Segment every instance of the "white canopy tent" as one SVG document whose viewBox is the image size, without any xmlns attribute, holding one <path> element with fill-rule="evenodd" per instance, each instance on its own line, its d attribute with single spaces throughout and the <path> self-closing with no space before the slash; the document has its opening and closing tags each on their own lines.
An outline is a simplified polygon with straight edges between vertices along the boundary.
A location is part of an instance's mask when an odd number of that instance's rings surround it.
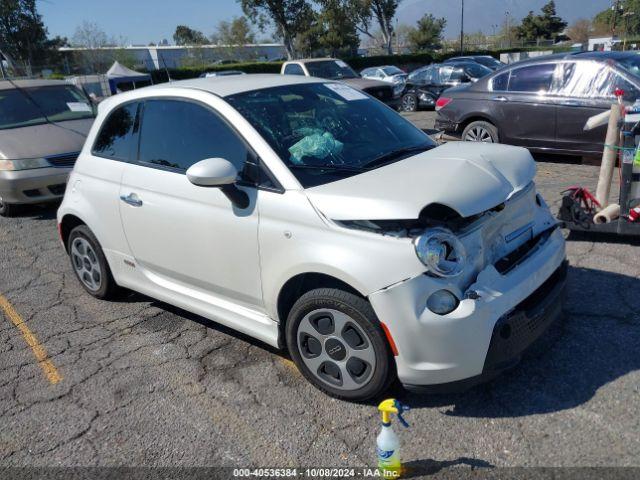
<svg viewBox="0 0 640 480">
<path fill-rule="evenodd" d="M 115 94 L 124 91 L 146 86 L 152 83 L 151 75 L 133 70 L 115 61 L 106 74 L 112 94 Z"/>
</svg>

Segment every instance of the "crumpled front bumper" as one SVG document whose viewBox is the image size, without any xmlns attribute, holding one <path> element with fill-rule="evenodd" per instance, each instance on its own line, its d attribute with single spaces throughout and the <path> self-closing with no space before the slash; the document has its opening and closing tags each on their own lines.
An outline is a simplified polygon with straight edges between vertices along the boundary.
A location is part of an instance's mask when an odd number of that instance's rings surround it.
<svg viewBox="0 0 640 480">
<path fill-rule="evenodd" d="M 490 349 L 499 320 L 506 318 L 537 291 L 561 268 L 565 261 L 565 244 L 560 230 L 556 229 L 540 247 L 515 268 L 501 275 L 492 264 L 479 273 L 475 282 L 468 288 L 479 295 L 478 299 L 467 298 L 462 300 L 456 310 L 444 316 L 437 315 L 426 308 L 427 297 L 432 288 L 433 279 L 424 275 L 404 281 L 370 295 L 369 299 L 378 317 L 386 326 L 397 347 L 398 353 L 396 360 L 398 376 L 403 384 L 417 386 L 448 384 L 480 376 L 489 371 L 500 370 L 501 362 L 489 366 L 494 354 Z M 523 342 L 514 352 L 513 359 L 504 358 L 505 363 L 516 361 L 522 347 L 526 348 L 538 336 L 532 336 L 528 342 Z M 544 317 L 553 317 L 559 305 L 555 304 L 551 308 L 556 309 Z M 500 349 L 500 344 L 494 339 L 495 349 Z"/>
</svg>

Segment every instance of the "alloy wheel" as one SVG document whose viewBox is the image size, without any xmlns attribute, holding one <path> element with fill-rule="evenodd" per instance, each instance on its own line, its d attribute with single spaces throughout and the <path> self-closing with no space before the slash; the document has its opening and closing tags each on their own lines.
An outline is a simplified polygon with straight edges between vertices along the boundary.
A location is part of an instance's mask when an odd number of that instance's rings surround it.
<svg viewBox="0 0 640 480">
<path fill-rule="evenodd" d="M 102 282 L 102 273 L 98 258 L 91 244 L 84 237 L 78 237 L 73 240 L 71 250 L 72 263 L 79 278 L 86 287 L 92 291 L 96 291 L 100 289 Z"/>
<path fill-rule="evenodd" d="M 402 98 L 402 104 L 403 110 L 408 112 L 415 111 L 416 109 L 416 99 L 414 96 L 410 95 L 406 95 L 406 96 Z"/>
<path fill-rule="evenodd" d="M 372 342 L 367 335 L 350 316 L 337 310 L 327 309 L 319 309 L 309 313 L 301 320 L 297 330 L 297 345 L 303 361 L 305 365 L 314 376 L 323 382 L 341 390 L 356 390 L 362 388 L 371 378 L 376 367 L 376 357 Z"/>
<path fill-rule="evenodd" d="M 464 139 L 466 141 L 481 142 L 490 143 L 494 143 L 493 138 L 488 130 L 483 127 L 479 126 L 475 126 L 468 131 Z"/>
</svg>

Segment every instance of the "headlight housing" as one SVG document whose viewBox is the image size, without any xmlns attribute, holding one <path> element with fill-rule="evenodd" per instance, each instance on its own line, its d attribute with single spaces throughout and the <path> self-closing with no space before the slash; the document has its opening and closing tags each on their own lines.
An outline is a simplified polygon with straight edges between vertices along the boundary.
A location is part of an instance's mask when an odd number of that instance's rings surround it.
<svg viewBox="0 0 640 480">
<path fill-rule="evenodd" d="M 428 269 L 430 273 L 440 277 L 453 277 L 459 275 L 464 269 L 466 262 L 466 252 L 464 247 L 460 240 L 450 231 L 444 228 L 439 227 L 428 230 L 414 240 L 414 245 L 417 256 Z"/>
<path fill-rule="evenodd" d="M 0 159 L 0 171 L 12 171 L 25 170 L 49 167 L 51 166 L 47 160 L 43 158 L 31 158 L 27 159 L 5 160 Z"/>
</svg>

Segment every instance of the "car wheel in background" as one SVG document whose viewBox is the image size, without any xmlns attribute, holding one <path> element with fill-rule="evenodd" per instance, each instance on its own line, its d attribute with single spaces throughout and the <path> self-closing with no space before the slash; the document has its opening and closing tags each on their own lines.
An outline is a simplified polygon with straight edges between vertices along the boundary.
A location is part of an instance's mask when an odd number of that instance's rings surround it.
<svg viewBox="0 0 640 480">
<path fill-rule="evenodd" d="M 12 217 L 16 215 L 18 212 L 20 207 L 17 205 L 5 203 L 0 197 L 0 216 L 8 217 Z"/>
<path fill-rule="evenodd" d="M 418 97 L 414 94 L 410 93 L 404 95 L 401 100 L 401 105 L 402 111 L 409 112 L 414 112 L 418 110 Z"/>
<path fill-rule="evenodd" d="M 473 121 L 464 130 L 462 136 L 462 140 L 469 141 L 491 143 L 499 143 L 498 129 L 492 124 L 485 121 Z"/>
<path fill-rule="evenodd" d="M 80 225 L 72 230 L 69 236 L 67 247 L 74 272 L 85 290 L 94 297 L 102 299 L 112 298 L 119 289 L 115 282 L 101 247 L 95 236 L 86 225 Z"/>
<path fill-rule="evenodd" d="M 291 356 L 304 377 L 320 390 L 334 397 L 347 400 L 361 401 L 378 396 L 386 390 L 395 377 L 394 361 L 386 338 L 378 320 L 369 302 L 363 298 L 341 290 L 327 288 L 310 291 L 298 299 L 292 308 L 286 324 L 286 340 Z"/>
</svg>

